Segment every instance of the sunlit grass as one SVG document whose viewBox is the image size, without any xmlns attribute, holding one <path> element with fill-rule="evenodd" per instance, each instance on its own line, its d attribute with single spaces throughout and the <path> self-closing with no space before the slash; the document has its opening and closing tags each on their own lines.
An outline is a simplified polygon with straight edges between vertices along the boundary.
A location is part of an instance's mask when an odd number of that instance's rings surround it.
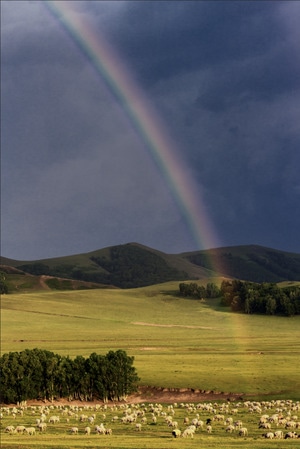
<svg viewBox="0 0 300 449">
<path fill-rule="evenodd" d="M 178 294 L 178 282 L 130 290 L 103 290 L 60 292 L 45 292 L 2 296 L 1 325 L 2 353 L 37 347 L 73 357 L 80 355 L 87 357 L 93 352 L 104 354 L 111 350 L 122 349 L 135 358 L 134 364 L 141 379 L 140 384 L 170 387 L 184 387 L 261 395 L 269 394 L 298 397 L 300 389 L 299 365 L 300 345 L 300 317 L 257 316 L 233 313 L 219 306 L 219 300 L 209 300 L 205 302 L 180 298 Z"/>
</svg>

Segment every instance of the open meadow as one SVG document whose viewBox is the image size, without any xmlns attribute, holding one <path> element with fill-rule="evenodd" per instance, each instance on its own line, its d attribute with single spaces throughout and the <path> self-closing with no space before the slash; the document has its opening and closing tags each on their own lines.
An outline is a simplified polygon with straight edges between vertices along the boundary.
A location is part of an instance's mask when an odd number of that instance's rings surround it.
<svg viewBox="0 0 300 449">
<path fill-rule="evenodd" d="M 300 318 L 250 315 L 233 313 L 219 305 L 219 300 L 192 300 L 178 297 L 178 281 L 154 286 L 129 290 L 104 289 L 100 290 L 55 292 L 51 291 L 22 294 L 3 295 L 1 301 L 1 353 L 37 348 L 49 350 L 72 358 L 78 355 L 87 357 L 93 352 L 104 355 L 110 350 L 123 349 L 132 357 L 142 385 L 170 388 L 181 388 L 239 394 L 243 399 L 239 402 L 227 402 L 232 409 L 238 404 L 238 416 L 248 429 L 248 436 L 240 437 L 237 431 L 226 433 L 224 422 L 213 422 L 213 434 L 207 434 L 206 429 L 196 431 L 194 439 L 172 438 L 171 430 L 160 415 L 157 424 L 151 422 L 151 412 L 147 411 L 147 424 L 138 432 L 133 424 L 120 424 L 120 418 L 125 409 L 114 410 L 119 418 L 115 423 L 110 415 L 104 421 L 113 429 L 113 435 L 99 435 L 92 431 L 90 435 L 84 435 L 84 424 L 72 415 L 66 420 L 62 419 L 58 427 L 49 427 L 45 434 L 29 435 L 9 434 L 4 432 L 7 425 L 20 425 L 26 417 L 26 426 L 35 424 L 35 416 L 29 406 L 22 415 L 13 420 L 11 414 L 4 414 L 1 430 L 1 447 L 35 448 L 86 447 L 139 448 L 199 447 L 204 443 L 206 448 L 224 447 L 265 448 L 300 447 L 299 440 L 272 440 L 262 439 L 262 429 L 258 429 L 258 420 L 263 413 L 274 413 L 284 405 L 275 404 L 272 410 L 250 413 L 245 401 L 293 400 L 294 407 L 299 407 L 300 389 L 299 357 L 300 353 Z M 186 408 L 178 404 L 174 414 L 182 431 L 183 419 L 187 413 L 191 419 L 198 414 L 206 419 L 215 414 L 204 410 L 194 410 L 189 414 Z M 69 431 L 74 424 L 79 427 L 79 435 L 71 435 Z M 103 409 L 96 411 L 98 424 L 103 421 Z M 218 412 L 221 403 L 216 393 L 216 401 Z M 231 415 L 231 411 L 225 410 L 225 418 Z M 299 416 L 300 411 L 292 410 L 292 414 Z M 146 402 L 152 402 L 150 395 Z M 166 404 L 163 411 L 168 412 Z M 88 408 L 89 415 L 94 412 Z"/>
</svg>

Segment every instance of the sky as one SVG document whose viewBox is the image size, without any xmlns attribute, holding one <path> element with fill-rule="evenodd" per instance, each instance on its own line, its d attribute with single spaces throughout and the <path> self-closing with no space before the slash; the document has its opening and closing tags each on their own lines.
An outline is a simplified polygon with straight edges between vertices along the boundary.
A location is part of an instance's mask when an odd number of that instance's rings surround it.
<svg viewBox="0 0 300 449">
<path fill-rule="evenodd" d="M 75 254 L 131 242 L 137 242 L 168 253 L 178 253 L 215 247 L 252 244 L 300 253 L 300 2 L 288 1 L 82 1 L 52 2 L 1 0 L 1 256 L 21 260 L 32 260 Z M 71 16 L 95 43 L 109 54 L 101 67 L 96 55 L 88 51 L 88 43 L 79 28 L 71 28 Z M 154 133 L 161 136 L 164 143 L 155 147 Z M 63 4 L 67 3 L 67 15 L 63 16 Z M 114 70 L 107 67 L 110 61 L 114 63 Z M 139 102 L 143 108 L 141 116 L 138 109 Z"/>
</svg>

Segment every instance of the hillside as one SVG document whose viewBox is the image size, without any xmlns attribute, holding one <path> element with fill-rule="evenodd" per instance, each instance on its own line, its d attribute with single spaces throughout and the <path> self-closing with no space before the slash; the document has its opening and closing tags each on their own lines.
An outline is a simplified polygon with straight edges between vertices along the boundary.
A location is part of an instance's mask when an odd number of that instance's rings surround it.
<svg viewBox="0 0 300 449">
<path fill-rule="evenodd" d="M 104 288 L 111 287 L 106 285 L 95 283 L 82 281 L 74 279 L 62 278 L 46 275 L 33 275 L 13 267 L 5 265 L 0 265 L 0 273 L 2 274 L 8 293 L 12 293 L 19 292 L 23 293 L 35 291 L 54 290 L 83 290 Z M 1 287 L 1 279 L 0 281 L 0 289 Z"/>
<path fill-rule="evenodd" d="M 182 257 L 197 265 L 210 269 L 217 266 L 222 274 L 226 276 L 259 283 L 264 282 L 279 282 L 287 280 L 292 281 L 296 281 L 300 280 L 300 254 L 285 252 L 256 245 L 241 246 L 218 248 L 206 251 L 193 252 L 181 254 Z"/>
<path fill-rule="evenodd" d="M 36 276 L 48 276 L 56 278 L 71 279 L 83 282 L 112 286 L 123 288 L 134 288 L 177 280 L 205 279 L 215 275 L 220 275 L 255 282 L 267 282 L 300 281 L 300 254 L 290 253 L 255 245 L 229 247 L 176 254 L 169 254 L 135 243 L 109 247 L 92 252 L 62 257 L 32 261 L 19 261 L 1 257 L 1 265 L 13 267 L 25 273 Z M 85 288 L 83 284 L 80 288 Z"/>
</svg>

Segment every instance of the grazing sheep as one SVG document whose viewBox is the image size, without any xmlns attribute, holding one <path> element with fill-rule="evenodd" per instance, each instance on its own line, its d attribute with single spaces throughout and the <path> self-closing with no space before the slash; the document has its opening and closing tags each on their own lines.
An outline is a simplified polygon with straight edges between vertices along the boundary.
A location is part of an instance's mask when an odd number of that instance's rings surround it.
<svg viewBox="0 0 300 449">
<path fill-rule="evenodd" d="M 235 429 L 235 427 L 234 426 L 230 424 L 231 425 L 227 426 L 225 430 L 227 431 L 225 432 L 232 433 Z"/>
<path fill-rule="evenodd" d="M 15 427 L 11 425 L 10 425 L 6 427 L 5 430 L 6 433 L 15 433 Z"/>
<path fill-rule="evenodd" d="M 99 425 L 95 426 L 95 429 L 96 433 L 100 434 L 104 434 L 105 432 L 105 428 L 103 424 L 102 423 Z"/>
<path fill-rule="evenodd" d="M 78 427 L 73 427 L 70 429 L 70 433 L 73 434 L 78 434 Z"/>
<path fill-rule="evenodd" d="M 228 417 L 227 419 L 226 417 L 225 424 L 226 425 L 232 425 L 233 421 L 233 418 L 232 417 Z"/>
<path fill-rule="evenodd" d="M 284 437 L 283 432 L 280 430 L 276 431 L 274 433 L 274 438 L 279 439 L 283 439 Z"/>
<path fill-rule="evenodd" d="M 90 435 L 91 431 L 90 427 L 86 426 L 88 427 L 85 427 L 84 432 L 86 435 Z"/>
<path fill-rule="evenodd" d="M 37 427 L 39 430 L 39 431 L 43 432 L 46 431 L 47 427 L 47 424 L 44 422 L 42 422 L 38 424 Z"/>
<path fill-rule="evenodd" d="M 293 439 L 298 438 L 298 436 L 296 432 L 289 432 L 285 435 L 284 439 L 288 439 L 289 438 Z"/>
<path fill-rule="evenodd" d="M 239 429 L 241 429 L 243 425 L 242 421 L 241 420 L 237 420 L 239 421 L 234 422 L 234 426 Z"/>
<path fill-rule="evenodd" d="M 295 428 L 296 426 L 296 422 L 294 421 L 287 421 L 285 427 L 286 429 L 291 428 Z"/>
<path fill-rule="evenodd" d="M 179 428 L 178 430 L 177 428 L 172 431 L 172 436 L 175 438 L 177 438 L 181 436 L 181 432 Z"/>
<path fill-rule="evenodd" d="M 105 430 L 105 434 L 108 435 L 112 435 L 112 429 L 110 428 L 106 429 Z"/>
<path fill-rule="evenodd" d="M 48 422 L 54 424 L 59 422 L 60 420 L 61 419 L 57 416 L 52 416 L 50 417 Z"/>
<path fill-rule="evenodd" d="M 225 418 L 224 415 L 218 414 L 214 416 L 213 419 L 213 420 L 218 421 L 224 421 Z"/>
<path fill-rule="evenodd" d="M 136 429 L 136 431 L 141 431 L 142 427 L 143 426 L 139 423 L 136 423 L 136 427 L 135 425 Z"/>
<path fill-rule="evenodd" d="M 34 435 L 35 433 L 35 428 L 33 427 L 27 427 L 29 428 L 25 428 L 25 432 L 29 435 Z"/>
<path fill-rule="evenodd" d="M 243 428 L 240 428 L 239 432 L 239 436 L 246 436 L 248 435 L 248 431 L 246 427 L 241 427 Z"/>
<path fill-rule="evenodd" d="M 17 426 L 15 430 L 17 434 L 18 433 L 24 433 L 26 428 L 24 427 L 26 426 L 20 425 L 18 426 Z"/>
<path fill-rule="evenodd" d="M 267 438 L 268 439 L 273 439 L 274 437 L 274 433 L 272 432 L 268 432 L 264 434 L 263 433 L 263 437 Z"/>
<path fill-rule="evenodd" d="M 268 422 L 264 422 L 260 424 L 259 427 L 259 428 L 264 429 L 271 429 L 271 424 Z"/>
<path fill-rule="evenodd" d="M 193 427 L 190 426 L 188 427 L 183 431 L 182 436 L 183 438 L 187 438 L 189 435 L 193 440 L 195 431 Z"/>
<path fill-rule="evenodd" d="M 209 425 L 206 427 L 207 433 L 211 434 L 212 432 L 212 427 L 213 426 Z"/>
</svg>

